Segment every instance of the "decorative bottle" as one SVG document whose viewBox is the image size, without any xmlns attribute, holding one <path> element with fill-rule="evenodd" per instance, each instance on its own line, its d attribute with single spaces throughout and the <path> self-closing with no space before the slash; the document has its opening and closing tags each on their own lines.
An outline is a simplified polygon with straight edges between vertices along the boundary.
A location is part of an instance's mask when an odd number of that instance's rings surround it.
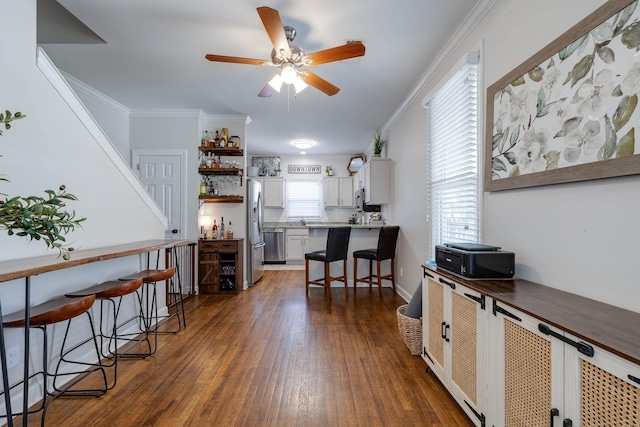
<svg viewBox="0 0 640 427">
<path fill-rule="evenodd" d="M 212 239 L 218 239 L 218 227 L 216 223 L 216 221 L 214 218 L 212 229 Z"/>
<path fill-rule="evenodd" d="M 224 239 L 225 235 L 225 230 L 224 219 L 225 218 L 221 217 L 221 223 L 219 229 L 218 235 L 219 239 Z"/>
<path fill-rule="evenodd" d="M 226 235 L 225 238 L 228 239 L 233 239 L 233 235 L 232 224 L 230 220 L 228 226 L 228 227 L 226 231 Z"/>
</svg>

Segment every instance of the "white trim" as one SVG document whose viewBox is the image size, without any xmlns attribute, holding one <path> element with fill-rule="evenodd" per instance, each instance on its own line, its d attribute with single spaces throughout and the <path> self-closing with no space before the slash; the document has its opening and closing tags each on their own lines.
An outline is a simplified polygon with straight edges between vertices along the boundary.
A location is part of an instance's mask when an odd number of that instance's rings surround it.
<svg viewBox="0 0 640 427">
<path fill-rule="evenodd" d="M 208 115 L 201 110 L 193 109 L 180 109 L 176 110 L 168 109 L 135 109 L 130 112 L 130 118 L 195 118 L 201 121 L 213 121 L 236 122 L 246 124 L 251 121 L 247 115 Z"/>
<path fill-rule="evenodd" d="M 473 9 L 454 33 L 454 36 L 446 43 L 441 51 L 431 63 L 430 67 L 425 71 L 418 82 L 382 128 L 383 133 L 394 124 L 414 100 L 419 93 L 453 54 L 456 50 L 475 28 L 498 0 L 481 0 Z"/>
<path fill-rule="evenodd" d="M 37 47 L 37 65 L 44 75 L 58 92 L 105 153 L 138 195 L 153 213 L 158 221 L 162 224 L 166 230 L 168 222 L 165 216 L 126 162 L 115 148 L 104 132 L 89 112 L 73 90 L 70 85 L 42 48 Z"/>
<path fill-rule="evenodd" d="M 132 149 L 131 158 L 133 168 L 138 178 L 140 173 L 138 165 L 140 160 L 140 155 L 157 155 L 178 156 L 180 160 L 181 173 L 180 180 L 181 199 L 180 204 L 181 215 L 180 232 L 181 239 L 187 239 L 187 164 L 188 152 L 186 149 L 182 150 L 176 149 Z"/>
</svg>

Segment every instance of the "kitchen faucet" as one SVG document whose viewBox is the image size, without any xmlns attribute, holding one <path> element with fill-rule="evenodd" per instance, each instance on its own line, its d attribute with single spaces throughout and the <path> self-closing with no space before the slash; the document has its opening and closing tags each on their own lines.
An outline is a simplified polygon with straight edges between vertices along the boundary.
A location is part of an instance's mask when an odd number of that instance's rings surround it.
<svg viewBox="0 0 640 427">
<path fill-rule="evenodd" d="M 304 227 L 305 226 L 307 225 L 307 224 L 304 218 L 301 218 L 300 221 Z"/>
</svg>

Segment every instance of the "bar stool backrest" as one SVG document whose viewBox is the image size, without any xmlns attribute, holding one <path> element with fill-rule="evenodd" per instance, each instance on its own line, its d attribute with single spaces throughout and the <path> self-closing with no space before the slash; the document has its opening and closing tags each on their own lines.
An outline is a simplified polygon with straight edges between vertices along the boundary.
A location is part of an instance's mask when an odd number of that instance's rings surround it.
<svg viewBox="0 0 640 427">
<path fill-rule="evenodd" d="M 384 260 L 391 259 L 395 258 L 396 248 L 397 241 L 399 233 L 399 226 L 383 226 L 380 230 L 378 242 L 377 253 L 377 260 Z"/>
<path fill-rule="evenodd" d="M 331 227 L 328 231 L 326 250 L 326 262 L 330 262 L 347 259 L 349 241 L 350 239 L 351 227 Z"/>
</svg>

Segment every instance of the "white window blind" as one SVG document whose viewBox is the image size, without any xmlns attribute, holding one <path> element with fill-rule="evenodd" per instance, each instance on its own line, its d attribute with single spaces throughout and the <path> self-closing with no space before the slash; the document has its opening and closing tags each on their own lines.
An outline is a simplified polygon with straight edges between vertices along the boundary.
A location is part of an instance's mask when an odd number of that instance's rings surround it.
<svg viewBox="0 0 640 427">
<path fill-rule="evenodd" d="M 435 255 L 435 244 L 468 242 L 478 243 L 480 231 L 478 160 L 478 123 L 477 54 L 473 63 L 465 63 L 438 91 L 426 104 L 428 112 L 428 141 L 429 173 L 428 192 L 431 227 L 431 254 Z"/>
<path fill-rule="evenodd" d="M 321 193 L 321 181 L 317 180 L 313 181 L 291 181 L 287 180 L 287 218 L 296 219 L 304 218 L 305 219 L 321 219 L 321 208 L 322 204 Z"/>
</svg>

